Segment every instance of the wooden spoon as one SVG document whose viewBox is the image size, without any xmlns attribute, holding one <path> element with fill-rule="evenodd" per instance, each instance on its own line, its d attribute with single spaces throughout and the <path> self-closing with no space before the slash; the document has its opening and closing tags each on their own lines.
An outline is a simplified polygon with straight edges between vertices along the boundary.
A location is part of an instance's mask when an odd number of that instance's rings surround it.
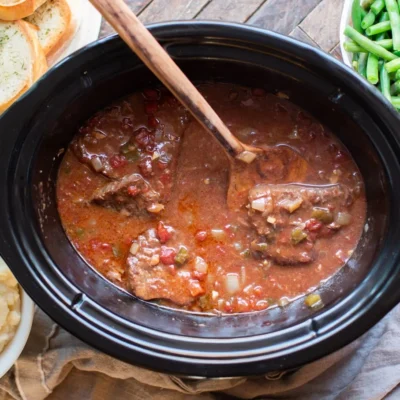
<svg viewBox="0 0 400 400">
<path fill-rule="evenodd" d="M 192 114 L 202 126 L 218 140 L 230 157 L 232 164 L 228 194 L 228 205 L 232 208 L 239 208 L 243 202 L 237 200 L 238 194 L 250 189 L 254 183 L 254 179 L 245 179 L 253 175 L 243 167 L 242 163 L 235 160 L 250 164 L 257 158 L 261 157 L 263 162 L 268 162 L 269 158 L 278 156 L 281 152 L 286 153 L 286 158 L 290 162 L 286 169 L 291 172 L 283 180 L 288 181 L 303 181 L 307 166 L 307 162 L 287 146 L 285 150 L 270 148 L 258 148 L 241 143 L 230 131 L 201 94 L 180 69 L 164 49 L 139 20 L 123 0 L 90 0 L 92 3 L 126 43 L 156 76 Z M 288 152 L 293 153 L 288 158 Z"/>
</svg>

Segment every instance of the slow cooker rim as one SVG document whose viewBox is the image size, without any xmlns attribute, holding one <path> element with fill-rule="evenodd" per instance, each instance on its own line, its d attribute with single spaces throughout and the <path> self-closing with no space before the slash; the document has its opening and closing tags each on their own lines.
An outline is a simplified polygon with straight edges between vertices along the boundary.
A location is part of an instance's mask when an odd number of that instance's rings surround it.
<svg viewBox="0 0 400 400">
<path fill-rule="evenodd" d="M 157 35 L 157 29 L 167 30 L 171 27 L 178 30 L 183 28 L 183 31 L 188 24 L 191 30 L 194 25 L 201 26 L 210 26 L 214 28 L 219 28 L 223 25 L 229 28 L 238 28 L 248 30 L 255 34 L 269 35 L 279 40 L 283 39 L 292 45 L 298 46 L 298 42 L 292 39 L 284 37 L 280 35 L 263 31 L 257 28 L 249 28 L 249 27 L 237 24 L 220 23 L 190 22 L 183 23 L 173 23 L 157 24 L 150 27 L 154 29 Z M 106 42 L 118 41 L 117 37 L 115 36 L 104 39 L 101 41 L 92 45 L 85 49 L 80 51 L 76 54 L 61 63 L 57 68 L 59 68 L 66 63 L 68 63 L 71 58 L 77 59 L 82 52 L 87 52 L 92 49 L 96 49 L 102 46 Z M 332 59 L 320 51 L 309 46 L 301 43 L 302 47 L 305 47 L 312 52 L 315 53 L 324 59 L 328 59 L 332 62 Z M 49 311 L 51 307 L 45 307 L 49 313 L 54 317 L 55 313 Z M 387 312 L 381 310 L 380 317 Z M 182 373 L 186 372 L 186 368 L 182 368 Z M 319 341 L 323 341 L 321 336 Z M 228 371 L 226 375 L 231 375 Z M 54 73 L 56 71 L 53 71 L 48 74 Z M 72 310 L 67 308 L 68 312 Z M 377 320 L 381 318 L 374 318 Z M 389 282 L 385 285 L 388 286 Z M 13 239 L 16 239 L 15 235 Z M 50 294 L 48 298 L 51 298 Z M 398 299 L 396 299 L 397 304 Z M 26 95 L 30 96 L 31 94 Z"/>
</svg>

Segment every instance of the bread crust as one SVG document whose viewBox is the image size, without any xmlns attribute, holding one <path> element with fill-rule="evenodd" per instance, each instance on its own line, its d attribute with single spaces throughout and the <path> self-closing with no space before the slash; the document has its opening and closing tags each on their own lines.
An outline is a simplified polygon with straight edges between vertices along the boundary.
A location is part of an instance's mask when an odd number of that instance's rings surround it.
<svg viewBox="0 0 400 400">
<path fill-rule="evenodd" d="M 0 0 L 0 19 L 7 21 L 13 21 L 24 18 L 33 14 L 36 10 L 38 8 L 46 2 L 46 0 L 21 0 L 13 4 L 2 4 L 2 1 Z"/>
<path fill-rule="evenodd" d="M 31 24 L 23 20 L 19 20 L 14 22 L 18 27 L 24 35 L 29 44 L 31 55 L 32 65 L 30 74 L 27 78 L 26 83 L 19 92 L 5 102 L 0 103 L 0 113 L 4 111 L 11 105 L 23 94 L 31 87 L 34 82 L 38 79 L 46 72 L 48 67 L 45 55 L 37 37 L 37 31 L 35 27 Z"/>
</svg>

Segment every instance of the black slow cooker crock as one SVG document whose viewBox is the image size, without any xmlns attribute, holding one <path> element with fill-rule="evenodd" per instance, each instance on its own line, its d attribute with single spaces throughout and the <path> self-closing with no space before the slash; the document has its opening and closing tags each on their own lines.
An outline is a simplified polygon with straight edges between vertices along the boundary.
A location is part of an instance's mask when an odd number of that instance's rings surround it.
<svg viewBox="0 0 400 400">
<path fill-rule="evenodd" d="M 278 307 L 261 312 L 221 316 L 207 316 L 163 308 L 140 300 L 114 286 L 84 262 L 68 241 L 57 213 L 55 187 L 57 171 L 65 149 L 80 125 L 97 110 L 124 95 L 159 83 L 118 37 L 110 37 L 91 45 L 67 58 L 50 71 L 0 119 L 0 253 L 32 299 L 60 325 L 92 346 L 130 363 L 169 373 L 208 377 L 258 375 L 269 371 L 295 368 L 340 348 L 364 333 L 400 301 L 399 237 L 400 187 L 399 142 L 400 118 L 378 91 L 334 58 L 305 44 L 277 34 L 242 25 L 208 22 L 184 22 L 153 25 L 150 29 L 193 82 L 232 82 L 283 93 L 332 129 L 352 153 L 365 179 L 368 207 L 367 221 L 359 246 L 346 266 L 319 289 L 326 307 L 317 312 L 307 309 L 302 298 L 283 308 Z"/>
</svg>

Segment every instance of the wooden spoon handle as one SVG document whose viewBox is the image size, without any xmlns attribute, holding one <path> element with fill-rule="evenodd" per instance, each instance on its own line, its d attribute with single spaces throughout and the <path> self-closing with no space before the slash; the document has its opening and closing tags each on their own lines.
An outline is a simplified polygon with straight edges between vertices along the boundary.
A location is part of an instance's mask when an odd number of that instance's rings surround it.
<svg viewBox="0 0 400 400">
<path fill-rule="evenodd" d="M 184 74 L 163 48 L 133 13 L 127 5 L 124 0 L 90 0 L 107 21 L 111 24 L 121 37 L 146 65 L 158 78 L 210 133 L 222 144 L 229 154 L 235 157 L 239 156 L 248 150 L 240 141 L 235 138 L 219 117 L 200 93 Z"/>
</svg>

